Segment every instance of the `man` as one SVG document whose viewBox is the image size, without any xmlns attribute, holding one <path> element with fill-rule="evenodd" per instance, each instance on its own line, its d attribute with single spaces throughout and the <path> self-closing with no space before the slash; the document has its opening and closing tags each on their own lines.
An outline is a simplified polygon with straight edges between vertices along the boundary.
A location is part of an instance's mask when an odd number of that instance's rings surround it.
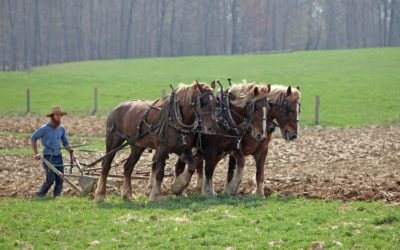
<svg viewBox="0 0 400 250">
<path fill-rule="evenodd" d="M 64 173 L 63 161 L 60 144 L 60 140 L 63 146 L 72 154 L 72 150 L 70 146 L 65 128 L 61 123 L 62 117 L 68 113 L 62 111 L 61 107 L 55 106 L 47 116 L 50 118 L 50 122 L 42 126 L 32 134 L 31 138 L 34 155 L 34 160 L 41 160 L 42 156 L 38 153 L 37 142 L 40 139 L 43 146 L 43 158 L 51 163 L 62 173 Z M 48 191 L 55 181 L 55 185 L 53 194 L 54 198 L 61 195 L 63 184 L 63 180 L 47 167 L 43 161 L 43 167 L 46 175 L 46 179 L 40 188 L 36 193 L 36 196 L 41 197 L 45 196 Z M 74 160 L 76 158 L 72 156 Z"/>
</svg>

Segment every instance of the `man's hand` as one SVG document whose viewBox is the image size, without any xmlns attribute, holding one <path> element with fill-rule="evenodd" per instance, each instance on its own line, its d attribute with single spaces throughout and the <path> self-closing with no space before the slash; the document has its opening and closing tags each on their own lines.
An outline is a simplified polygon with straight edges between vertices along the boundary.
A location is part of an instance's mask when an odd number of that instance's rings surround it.
<svg viewBox="0 0 400 250">
<path fill-rule="evenodd" d="M 77 160 L 78 159 L 74 156 L 76 155 L 71 154 L 73 155 L 71 157 L 73 161 Z"/>
<path fill-rule="evenodd" d="M 39 161 L 41 159 L 41 155 L 39 154 L 35 154 L 34 157 L 34 159 Z"/>
<path fill-rule="evenodd" d="M 41 159 L 41 155 L 38 153 L 37 146 L 37 142 L 33 140 L 32 139 L 31 144 L 33 151 L 34 155 L 34 159 L 39 161 Z"/>
<path fill-rule="evenodd" d="M 70 145 L 68 145 L 65 147 L 66 149 L 69 153 L 72 161 L 74 161 L 78 158 L 75 157 L 73 149 L 71 149 Z"/>
</svg>

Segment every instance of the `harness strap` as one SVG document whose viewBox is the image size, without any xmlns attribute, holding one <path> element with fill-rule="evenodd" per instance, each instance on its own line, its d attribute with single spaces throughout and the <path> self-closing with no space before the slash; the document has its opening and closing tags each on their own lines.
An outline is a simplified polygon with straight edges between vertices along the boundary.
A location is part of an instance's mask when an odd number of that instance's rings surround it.
<svg viewBox="0 0 400 250">
<path fill-rule="evenodd" d="M 195 121 L 193 123 L 188 125 L 183 123 L 182 112 L 181 114 L 179 103 L 176 101 L 174 104 L 174 118 L 175 122 L 177 122 L 179 126 L 184 127 L 182 128 L 190 129 L 190 130 L 196 127 L 198 122 L 196 117 Z"/>
<path fill-rule="evenodd" d="M 227 95 L 225 101 L 226 99 L 226 103 L 222 102 L 220 103 L 225 106 L 226 106 L 226 112 L 228 115 L 227 120 L 236 132 L 236 134 L 238 134 L 243 135 L 246 130 L 250 127 L 251 127 L 252 117 L 249 119 L 241 115 L 236 111 L 230 107 L 229 95 Z M 236 124 L 236 123 L 233 118 L 232 113 L 237 116 L 244 121 L 239 124 Z M 254 104 L 250 106 L 252 107 L 255 105 Z"/>
</svg>

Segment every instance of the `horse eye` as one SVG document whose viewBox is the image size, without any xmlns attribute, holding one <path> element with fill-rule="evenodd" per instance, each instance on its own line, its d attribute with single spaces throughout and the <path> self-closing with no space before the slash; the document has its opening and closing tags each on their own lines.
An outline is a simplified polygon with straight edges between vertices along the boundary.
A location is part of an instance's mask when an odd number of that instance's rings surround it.
<svg viewBox="0 0 400 250">
<path fill-rule="evenodd" d="M 208 102 L 208 98 L 201 98 L 201 105 L 203 106 L 207 104 Z"/>
<path fill-rule="evenodd" d="M 286 103 L 286 110 L 289 114 L 291 111 L 291 107 L 289 103 Z"/>
</svg>

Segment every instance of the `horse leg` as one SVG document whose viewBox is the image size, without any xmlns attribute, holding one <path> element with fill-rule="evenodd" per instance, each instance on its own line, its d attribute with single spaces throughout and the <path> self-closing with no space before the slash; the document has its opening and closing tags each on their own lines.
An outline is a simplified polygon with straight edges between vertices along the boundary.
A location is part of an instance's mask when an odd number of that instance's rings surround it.
<svg viewBox="0 0 400 250">
<path fill-rule="evenodd" d="M 149 201 L 159 201 L 163 199 L 161 188 L 162 181 L 164 177 L 165 162 L 168 156 L 167 150 L 165 149 L 158 149 L 155 156 L 156 161 L 155 168 L 153 175 L 154 175 L 153 180 L 152 188 L 149 197 Z"/>
<path fill-rule="evenodd" d="M 215 197 L 216 195 L 213 185 L 213 176 L 216 164 L 217 164 L 215 150 L 213 153 L 213 150 L 209 150 L 204 156 L 205 160 L 205 177 L 203 180 L 202 188 L 202 192 L 201 192 L 203 196 L 211 197 Z"/>
<path fill-rule="evenodd" d="M 111 167 L 111 164 L 116 154 L 116 152 L 114 152 L 104 159 L 102 163 L 102 171 L 98 181 L 97 186 L 95 193 L 95 201 L 98 202 L 104 201 L 106 197 L 106 186 L 107 178 L 109 171 Z M 106 154 L 115 148 L 116 148 L 122 144 L 124 140 L 120 137 L 119 136 L 112 133 L 113 132 L 108 132 L 106 136 Z"/>
<path fill-rule="evenodd" d="M 175 165 L 175 175 L 174 182 L 171 187 L 171 192 L 177 195 L 181 194 L 181 190 L 178 190 L 182 187 L 178 187 L 178 184 L 177 184 L 179 176 L 185 171 L 186 166 L 186 162 L 183 158 L 186 156 L 182 155 L 178 158 L 178 159 Z"/>
<path fill-rule="evenodd" d="M 148 189 L 151 190 L 153 186 L 155 174 L 153 173 L 155 173 L 156 165 L 156 153 L 155 153 L 152 158 L 152 162 L 151 166 L 150 177 L 148 183 Z"/>
<path fill-rule="evenodd" d="M 187 164 L 184 168 L 183 172 L 176 176 L 172 185 L 171 186 L 171 191 L 176 195 L 180 195 L 183 191 L 189 184 L 192 176 L 194 172 L 197 167 L 196 162 L 193 157 L 191 149 L 190 149 L 186 151 L 185 151 L 180 158 L 182 160 L 186 162 Z"/>
<path fill-rule="evenodd" d="M 231 155 L 229 155 L 228 168 L 227 175 L 227 179 L 226 184 L 230 182 L 231 182 L 231 181 L 233 177 L 236 166 L 236 159 Z"/>
<path fill-rule="evenodd" d="M 234 159 L 235 157 L 236 163 L 236 167 L 233 172 L 233 175 L 230 181 L 225 185 L 224 194 L 229 195 L 236 195 L 242 180 L 243 171 L 245 160 L 245 159 L 241 152 L 237 151 L 236 150 L 233 154 Z"/>
<path fill-rule="evenodd" d="M 144 150 L 143 148 L 142 148 L 131 146 L 131 154 L 130 154 L 128 159 L 124 165 L 124 181 L 122 191 L 122 198 L 125 200 L 131 200 L 133 197 L 132 193 L 131 180 L 131 176 L 134 168 Z"/>
<path fill-rule="evenodd" d="M 196 155 L 195 160 L 197 163 L 196 174 L 197 172 L 197 181 L 195 189 L 200 192 L 201 192 L 203 183 L 204 176 L 203 175 L 203 170 L 204 166 L 203 161 L 203 157 L 199 155 Z"/>
<path fill-rule="evenodd" d="M 179 157 L 175 165 L 175 176 L 179 176 L 180 174 L 184 172 L 186 164 L 186 162 L 180 157 Z"/>
<path fill-rule="evenodd" d="M 266 149 L 266 150 L 260 153 L 261 154 L 254 155 L 254 157 L 256 164 L 256 179 L 257 187 L 254 193 L 255 194 L 264 197 L 264 166 L 266 158 L 268 153 L 268 149 Z"/>
</svg>

